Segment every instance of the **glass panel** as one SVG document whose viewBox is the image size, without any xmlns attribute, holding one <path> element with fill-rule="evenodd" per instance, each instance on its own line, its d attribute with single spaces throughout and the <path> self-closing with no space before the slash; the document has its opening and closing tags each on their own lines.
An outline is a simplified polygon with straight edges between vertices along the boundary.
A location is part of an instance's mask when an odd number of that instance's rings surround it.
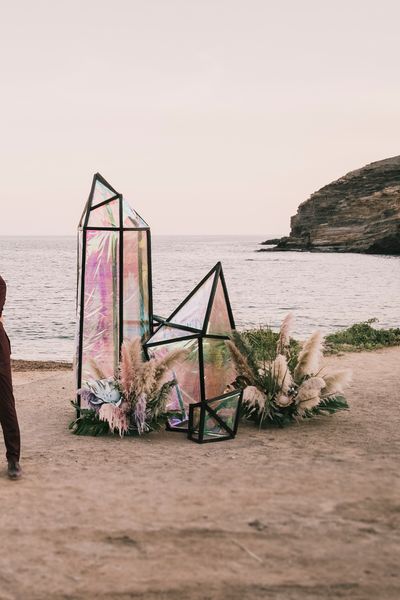
<svg viewBox="0 0 400 600">
<path fill-rule="evenodd" d="M 232 393 L 232 394 L 220 399 L 208 401 L 207 403 L 218 415 L 222 420 L 232 431 L 234 430 L 240 395 L 241 391 L 236 391 Z"/>
<path fill-rule="evenodd" d="M 218 278 L 218 282 L 214 299 L 207 329 L 207 333 L 212 334 L 229 334 L 232 328 L 231 327 L 227 305 L 223 288 L 221 278 Z"/>
<path fill-rule="evenodd" d="M 225 424 L 233 431 L 234 431 L 240 395 L 240 391 L 220 399 L 209 401 L 207 403 L 218 415 Z M 228 437 L 232 435 L 205 409 L 205 416 L 203 434 L 203 441 L 217 438 Z M 193 407 L 193 418 L 192 425 L 194 438 L 198 440 L 199 434 L 201 407 Z"/>
<path fill-rule="evenodd" d="M 201 330 L 203 329 L 205 317 L 208 305 L 215 274 L 212 274 L 194 295 L 188 300 L 176 314 L 171 317 L 171 322 L 192 327 Z"/>
<path fill-rule="evenodd" d="M 187 428 L 188 424 L 189 410 L 189 404 L 199 402 L 201 398 L 198 347 L 198 339 L 191 339 L 193 340 L 176 341 L 148 348 L 149 356 L 160 359 L 166 356 L 174 350 L 184 348 L 188 353 L 187 358 L 182 362 L 177 364 L 170 373 L 170 377 L 176 379 L 177 384 L 173 389 L 167 406 L 168 410 L 177 412 L 176 416 L 170 420 L 171 427 L 178 427 Z"/>
<path fill-rule="evenodd" d="M 94 206 L 111 198 L 117 194 L 98 180 L 96 180 L 92 203 L 91 205 Z"/>
<path fill-rule="evenodd" d="M 118 241 L 119 233 L 110 231 L 86 231 L 87 241 L 85 276 L 82 372 L 82 380 L 98 379 L 93 370 L 92 361 L 103 371 L 105 377 L 113 376 L 117 367 L 119 355 L 118 330 L 119 295 L 118 290 Z"/>
<path fill-rule="evenodd" d="M 123 289 L 124 303 L 123 308 L 124 314 L 123 331 L 124 339 L 131 339 L 136 336 L 148 335 L 150 330 L 149 317 L 148 247 L 146 231 L 125 231 L 123 235 L 124 245 L 124 259 L 123 270 L 124 274 L 123 285 Z"/>
<path fill-rule="evenodd" d="M 147 223 L 136 213 L 124 199 L 123 202 L 123 227 L 133 227 L 137 228 L 148 227 Z"/>
<path fill-rule="evenodd" d="M 184 337 L 192 334 L 192 332 L 176 328 L 172 326 L 167 325 L 163 325 L 154 334 L 148 341 L 149 343 L 158 342 L 171 339 Z"/>
<path fill-rule="evenodd" d="M 88 227 L 119 227 L 119 200 L 117 199 L 90 211 L 88 223 Z"/>
<path fill-rule="evenodd" d="M 213 398 L 221 395 L 226 392 L 226 387 L 236 379 L 236 373 L 229 348 L 226 340 L 207 338 L 203 338 L 203 349 L 204 367 L 205 387 L 206 399 Z"/>
</svg>

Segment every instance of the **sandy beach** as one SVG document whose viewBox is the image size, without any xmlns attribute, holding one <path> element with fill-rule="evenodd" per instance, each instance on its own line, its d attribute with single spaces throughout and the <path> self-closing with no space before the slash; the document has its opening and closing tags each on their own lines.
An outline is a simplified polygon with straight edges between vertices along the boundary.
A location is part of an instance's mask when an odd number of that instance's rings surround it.
<svg viewBox="0 0 400 600">
<path fill-rule="evenodd" d="M 356 353 L 327 359 L 354 369 L 354 381 L 347 395 L 352 411 L 279 430 L 259 431 L 251 426 L 242 426 L 235 441 L 200 446 L 186 440 L 184 436 L 164 432 L 134 439 L 76 437 L 67 430 L 72 416 L 73 381 L 71 370 L 17 370 L 13 376 L 22 431 L 24 479 L 11 483 L 2 472 L 0 479 L 1 525 L 0 600 L 91 599 L 201 600 L 226 599 L 324 600 L 338 598 L 357 600 L 398 600 L 400 592 L 398 529 L 400 518 L 399 451 L 400 347 L 368 353 Z"/>
</svg>

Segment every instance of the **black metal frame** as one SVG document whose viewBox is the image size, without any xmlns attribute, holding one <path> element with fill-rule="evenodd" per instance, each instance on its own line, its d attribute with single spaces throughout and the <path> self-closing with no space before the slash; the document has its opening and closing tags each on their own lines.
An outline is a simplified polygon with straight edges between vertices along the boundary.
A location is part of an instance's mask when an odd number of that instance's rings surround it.
<svg viewBox="0 0 400 600">
<path fill-rule="evenodd" d="M 211 399 L 190 405 L 189 408 L 189 419 L 188 438 L 193 441 L 200 444 L 229 440 L 235 438 L 239 426 L 240 410 L 242 402 L 243 390 L 235 390 Z M 232 396 L 239 396 L 233 429 L 231 429 L 210 405 L 213 402 L 231 397 Z M 206 413 L 213 417 L 226 432 L 226 435 L 222 435 L 214 438 L 204 439 L 205 434 L 204 430 Z M 196 429 L 194 426 L 194 413 L 196 408 L 200 408 L 200 419 L 198 432 L 196 435 Z"/>
<path fill-rule="evenodd" d="M 151 244 L 151 234 L 149 226 L 136 228 L 123 226 L 123 195 L 118 192 L 97 172 L 93 177 L 90 193 L 80 220 L 77 234 L 82 233 L 82 245 L 80 255 L 78 246 L 78 283 L 77 290 L 80 295 L 79 302 L 77 297 L 77 310 L 79 304 L 80 310 L 79 319 L 77 369 L 77 389 L 81 388 L 82 380 L 83 332 L 84 318 L 85 276 L 87 236 L 87 231 L 114 231 L 119 232 L 119 329 L 118 335 L 120 352 L 123 340 L 123 282 L 124 248 L 123 240 L 125 231 L 146 231 L 147 247 L 148 289 L 149 315 L 149 335 L 153 330 L 153 308 L 152 285 Z M 90 215 L 91 211 L 115 201 L 119 201 L 118 211 L 119 219 L 118 227 L 93 227 L 88 225 Z M 97 181 L 110 191 L 110 198 L 93 205 L 94 194 Z M 79 286 L 79 260 L 81 260 L 80 287 Z M 77 394 L 77 404 L 80 408 L 80 396 Z M 145 223 L 140 215 L 136 213 L 141 220 Z M 79 407 L 77 411 L 79 417 Z"/>
<path fill-rule="evenodd" d="M 151 348 L 164 345 L 187 340 L 198 340 L 199 373 L 200 379 L 200 403 L 194 403 L 189 406 L 189 418 L 190 420 L 191 407 L 202 405 L 201 418 L 203 419 L 202 426 L 204 429 L 205 410 L 211 411 L 207 403 L 220 398 L 207 399 L 206 396 L 204 370 L 203 339 L 229 340 L 229 335 L 207 333 L 209 322 L 219 280 L 221 281 L 228 313 L 231 329 L 235 329 L 235 324 L 226 284 L 221 264 L 219 261 L 203 278 L 170 315 L 167 319 L 155 316 L 154 321 L 160 323 L 151 336 L 144 345 L 147 358 L 150 358 L 150 354 Z M 212 276 L 214 277 L 209 298 L 202 329 L 198 329 L 185 325 L 174 323 L 174 318 L 177 314 L 206 282 Z M 152 342 L 152 338 L 156 333 L 166 325 L 174 329 L 182 330 L 182 336 L 164 340 Z M 188 427 L 174 427 L 168 424 L 167 429 L 170 431 L 187 433 L 191 440 L 190 422 Z M 230 432 L 229 437 L 217 438 L 209 441 L 218 441 L 221 439 L 229 439 L 235 436 L 236 432 Z M 240 417 L 237 413 L 237 419 Z"/>
</svg>

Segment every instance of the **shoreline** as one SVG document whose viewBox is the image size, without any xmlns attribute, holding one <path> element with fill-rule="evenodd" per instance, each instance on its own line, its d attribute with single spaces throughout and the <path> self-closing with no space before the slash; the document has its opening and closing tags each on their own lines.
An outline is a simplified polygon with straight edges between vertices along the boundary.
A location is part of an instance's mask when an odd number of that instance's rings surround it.
<svg viewBox="0 0 400 600">
<path fill-rule="evenodd" d="M 33 360 L 11 359 L 11 366 L 13 372 L 40 371 L 65 371 L 72 370 L 73 366 L 70 362 L 59 361 Z"/>
</svg>

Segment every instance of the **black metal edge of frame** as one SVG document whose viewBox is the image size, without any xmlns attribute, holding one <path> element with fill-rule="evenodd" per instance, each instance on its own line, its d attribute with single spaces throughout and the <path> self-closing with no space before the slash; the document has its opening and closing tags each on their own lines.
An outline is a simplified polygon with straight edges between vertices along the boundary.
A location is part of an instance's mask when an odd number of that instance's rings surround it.
<svg viewBox="0 0 400 600">
<path fill-rule="evenodd" d="M 105 178 L 98 172 L 96 174 L 95 172 L 94 178 L 95 182 L 97 179 L 101 183 L 116 195 L 119 195 L 119 191 L 118 193 Z"/>
<path fill-rule="evenodd" d="M 184 428 L 176 427 L 172 427 L 168 422 L 166 425 L 166 431 L 173 433 L 188 433 L 189 431 L 190 430 L 186 427 Z"/>
<path fill-rule="evenodd" d="M 188 332 L 188 333 L 196 335 L 201 335 L 201 330 L 197 330 L 197 329 L 185 326 L 167 322 L 168 321 L 162 321 L 159 326 L 156 327 L 156 328 L 146 343 L 152 343 L 151 340 L 152 337 L 157 334 L 158 331 L 164 326 Z M 167 341 L 171 341 L 176 338 L 171 338 L 171 339 Z M 157 343 L 159 342 L 155 342 L 153 343 Z"/>
<path fill-rule="evenodd" d="M 123 198 L 121 194 L 119 197 L 119 267 L 119 321 L 118 325 L 119 329 L 119 357 L 120 359 L 122 345 L 124 336 L 124 283 L 123 279 L 124 271 L 124 256 L 123 223 Z"/>
<path fill-rule="evenodd" d="M 173 321 L 173 318 L 181 309 L 194 295 L 202 286 L 213 274 L 221 263 L 219 261 L 203 278 L 192 290 L 178 306 L 168 318 L 167 320 L 168 322 Z"/>
<path fill-rule="evenodd" d="M 206 334 L 213 305 L 215 297 L 221 269 L 221 263 L 217 263 L 214 275 L 214 280 L 212 286 L 208 303 L 203 324 L 202 334 L 204 335 Z"/>
<path fill-rule="evenodd" d="M 212 443 L 218 442 L 227 441 L 234 439 L 232 436 L 220 436 L 222 437 L 217 437 L 209 439 L 202 439 L 200 442 L 200 439 L 192 438 L 188 438 L 192 441 L 199 444 Z"/>
<path fill-rule="evenodd" d="M 145 342 L 144 346 L 145 348 L 149 348 L 156 347 L 161 345 L 170 344 L 176 342 L 184 341 L 189 340 L 200 339 L 201 335 L 202 334 L 193 334 L 192 332 L 192 334 L 185 336 L 158 341 L 151 343 L 153 342 Z"/>
<path fill-rule="evenodd" d="M 204 361 L 203 344 L 202 337 L 200 337 L 198 342 L 199 346 L 199 355 L 198 353 L 199 361 L 199 366 L 200 388 L 200 395 L 202 403 L 203 404 L 206 398 L 205 383 Z M 200 416 L 199 433 L 199 437 L 200 441 L 204 441 L 203 440 L 205 417 L 205 410 L 203 405 L 201 408 Z"/>
<path fill-rule="evenodd" d="M 150 227 L 145 219 L 143 219 L 143 217 L 134 209 L 133 209 L 136 214 L 141 220 L 141 222 L 142 220 L 144 224 L 145 222 L 146 227 L 144 228 L 148 229 L 146 228 L 150 229 Z"/>
<path fill-rule="evenodd" d="M 148 309 L 149 329 L 148 334 L 151 336 L 153 333 L 153 296 L 152 273 L 152 247 L 151 232 L 149 228 L 146 232 L 147 248 L 147 258 L 148 280 Z"/>
<path fill-rule="evenodd" d="M 124 231 L 147 231 L 150 229 L 148 228 L 134 228 L 124 227 L 120 228 L 119 226 L 91 226 L 85 225 L 85 229 L 89 230 L 108 231 L 118 231 L 121 229 Z"/>
<path fill-rule="evenodd" d="M 92 206 L 88 209 L 91 211 L 103 206 L 118 199 L 119 198 L 119 194 L 117 194 L 108 199 L 98 203 L 98 204 L 94 205 L 90 205 Z"/>
<path fill-rule="evenodd" d="M 242 388 L 238 401 L 237 411 L 235 419 L 233 433 L 234 431 L 234 436 L 236 436 L 238 430 L 240 417 L 242 403 L 243 397 L 243 390 Z"/>
<path fill-rule="evenodd" d="M 203 405 L 205 406 L 205 410 L 209 413 L 226 432 L 233 437 L 234 436 L 234 432 L 223 420 L 212 407 L 208 406 L 210 401 L 208 401 Z"/>
<path fill-rule="evenodd" d="M 228 312 L 229 317 L 232 329 L 236 329 L 236 327 L 232 309 L 231 305 L 228 291 L 223 271 L 222 265 L 221 264 L 220 275 L 220 276 L 223 288 L 225 298 L 227 306 Z"/>
<path fill-rule="evenodd" d="M 80 305 L 78 341 L 77 373 L 77 389 L 81 389 L 82 379 L 82 369 L 83 347 L 83 335 L 84 313 L 85 285 L 86 255 L 86 230 L 82 230 L 81 267 L 81 271 L 80 275 L 81 279 L 80 296 Z M 79 394 L 77 394 L 77 405 L 80 407 L 76 409 L 78 419 L 80 415 L 81 398 Z"/>
</svg>

